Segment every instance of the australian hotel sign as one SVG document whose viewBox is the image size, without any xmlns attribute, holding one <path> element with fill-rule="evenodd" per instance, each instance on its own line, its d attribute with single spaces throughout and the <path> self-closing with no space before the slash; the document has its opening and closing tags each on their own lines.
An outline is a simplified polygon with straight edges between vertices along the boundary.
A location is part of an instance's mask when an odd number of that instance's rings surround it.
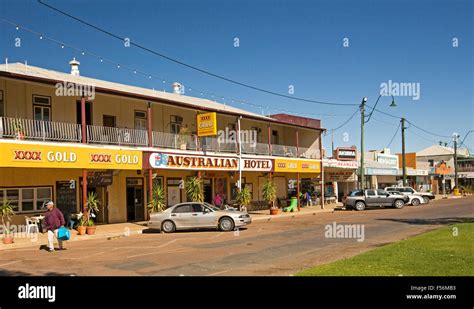
<svg viewBox="0 0 474 309">
<path fill-rule="evenodd" d="M 167 169 L 200 170 L 220 170 L 237 171 L 239 168 L 239 158 L 235 157 L 213 156 L 207 156 L 187 154 L 167 153 L 158 152 L 148 153 L 145 152 L 143 156 L 144 168 Z M 270 159 L 243 158 L 241 162 L 242 170 L 255 171 L 272 171 L 273 165 L 273 161 Z"/>
<path fill-rule="evenodd" d="M 0 167 L 30 167 L 53 168 L 75 168 L 98 169 L 141 169 L 142 165 L 141 151 L 117 149 L 107 149 L 95 147 L 72 147 L 53 145 L 32 144 L 0 143 Z"/>
<path fill-rule="evenodd" d="M 208 156 L 191 154 L 154 152 L 143 152 L 143 169 L 167 169 L 190 170 L 209 170 L 232 171 L 238 171 L 240 166 L 243 171 L 268 172 L 289 172 L 316 173 L 320 173 L 320 162 L 315 160 L 291 159 L 277 159 L 246 157 L 239 160 L 239 157 L 225 156 Z"/>
</svg>

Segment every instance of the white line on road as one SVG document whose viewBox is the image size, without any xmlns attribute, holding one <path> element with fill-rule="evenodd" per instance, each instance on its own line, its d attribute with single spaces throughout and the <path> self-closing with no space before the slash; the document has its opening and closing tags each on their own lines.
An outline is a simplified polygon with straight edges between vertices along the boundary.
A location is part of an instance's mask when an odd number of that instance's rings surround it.
<svg viewBox="0 0 474 309">
<path fill-rule="evenodd" d="M 139 254 L 137 255 L 128 256 L 125 258 L 132 258 L 142 256 L 150 255 L 158 253 L 161 253 L 159 252 L 152 252 L 150 253 Z M 159 246 L 154 247 L 157 249 L 158 249 L 168 245 L 178 240 L 179 239 L 174 239 L 172 240 L 171 240 Z"/>
<path fill-rule="evenodd" d="M 16 260 L 18 261 L 14 261 L 3 264 L 0 264 L 0 268 L 1 267 L 9 265 L 23 261 L 21 260 Z"/>
<path fill-rule="evenodd" d="M 227 270 L 226 270 L 210 274 L 207 276 L 214 276 L 224 273 L 231 271 L 231 269 Z"/>
</svg>

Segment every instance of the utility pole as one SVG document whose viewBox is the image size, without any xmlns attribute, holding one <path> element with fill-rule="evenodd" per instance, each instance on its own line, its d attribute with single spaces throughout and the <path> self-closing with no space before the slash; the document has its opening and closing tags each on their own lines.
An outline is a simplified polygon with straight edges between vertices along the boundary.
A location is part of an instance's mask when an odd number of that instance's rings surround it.
<svg viewBox="0 0 474 309">
<path fill-rule="evenodd" d="M 360 189 L 365 189 L 365 181 L 364 160 L 364 135 L 365 115 L 365 104 L 367 101 L 367 97 L 363 97 L 360 107 L 361 117 L 361 145 L 360 172 Z"/>
<path fill-rule="evenodd" d="M 458 188 L 458 172 L 457 155 L 457 141 L 459 136 L 457 133 L 453 133 L 454 151 L 454 163 L 455 181 L 455 187 Z"/>
<path fill-rule="evenodd" d="M 403 186 L 407 186 L 407 181 L 406 166 L 405 147 L 405 131 L 406 127 L 405 126 L 405 118 L 402 117 L 401 119 L 401 123 L 402 141 L 402 168 L 403 182 Z"/>
<path fill-rule="evenodd" d="M 331 158 L 334 154 L 334 129 L 331 129 L 331 147 L 332 151 L 331 154 Z"/>
</svg>

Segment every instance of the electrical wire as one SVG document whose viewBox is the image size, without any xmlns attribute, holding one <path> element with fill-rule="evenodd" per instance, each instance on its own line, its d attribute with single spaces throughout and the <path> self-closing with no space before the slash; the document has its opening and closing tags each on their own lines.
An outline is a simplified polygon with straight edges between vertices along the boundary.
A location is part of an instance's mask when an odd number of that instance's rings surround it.
<svg viewBox="0 0 474 309">
<path fill-rule="evenodd" d="M 336 106 L 358 106 L 358 104 L 348 103 L 340 103 L 321 101 L 303 98 L 279 93 L 258 87 L 242 82 L 211 72 L 166 55 L 143 45 L 130 41 L 130 45 L 132 45 L 151 54 L 155 55 L 172 62 L 207 75 L 219 79 L 250 89 L 268 94 L 293 100 L 316 104 Z M 74 16 L 64 11 L 46 3 L 40 0 L 38 0 L 38 3 L 65 16 L 107 35 L 123 42 L 126 38 L 113 33 L 100 27 L 90 23 L 76 16 Z"/>
<path fill-rule="evenodd" d="M 390 147 L 400 128 L 401 124 L 400 122 L 394 134 L 391 139 L 386 148 L 390 148 Z"/>
</svg>

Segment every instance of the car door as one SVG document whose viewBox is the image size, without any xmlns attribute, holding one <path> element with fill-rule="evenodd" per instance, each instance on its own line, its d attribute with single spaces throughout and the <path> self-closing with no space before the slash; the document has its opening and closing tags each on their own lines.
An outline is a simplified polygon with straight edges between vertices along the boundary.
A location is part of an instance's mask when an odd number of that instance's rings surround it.
<svg viewBox="0 0 474 309">
<path fill-rule="evenodd" d="M 203 205 L 199 203 L 193 203 L 192 205 L 193 209 L 192 216 L 192 222 L 193 226 L 198 227 L 213 227 L 217 226 L 215 222 L 216 222 L 214 212 L 212 212 Z M 209 210 L 207 211 L 209 212 L 205 212 L 205 209 Z"/>
<path fill-rule="evenodd" d="M 174 208 L 171 214 L 171 219 L 175 222 L 176 226 L 178 229 L 183 228 L 189 228 L 192 221 L 192 219 L 193 209 L 191 204 L 181 204 L 183 205 L 179 205 Z"/>
<path fill-rule="evenodd" d="M 371 189 L 367 189 L 369 190 L 366 190 L 366 205 L 369 206 L 375 206 L 379 205 L 377 200 L 378 198 L 375 190 Z"/>
<path fill-rule="evenodd" d="M 378 189 L 377 192 L 378 199 L 377 199 L 380 204 L 380 205 L 385 206 L 390 206 L 392 205 L 391 200 L 392 202 L 392 199 L 386 191 L 381 189 Z"/>
</svg>

